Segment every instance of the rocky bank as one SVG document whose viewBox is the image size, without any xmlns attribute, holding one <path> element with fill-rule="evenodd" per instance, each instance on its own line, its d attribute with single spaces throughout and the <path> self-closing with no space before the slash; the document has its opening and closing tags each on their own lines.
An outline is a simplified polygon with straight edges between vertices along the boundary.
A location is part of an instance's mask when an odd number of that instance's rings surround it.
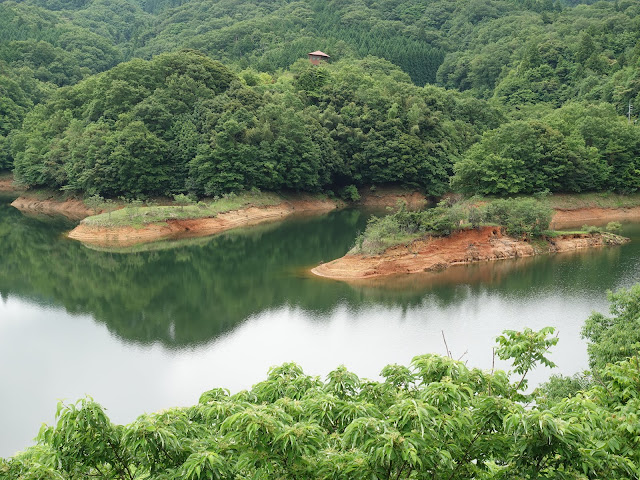
<svg viewBox="0 0 640 480">
<path fill-rule="evenodd" d="M 454 265 L 531 256 L 540 254 L 561 252 L 626 243 L 626 238 L 606 233 L 584 234 L 572 234 L 551 238 L 545 241 L 533 243 L 509 237 L 498 227 L 487 226 L 476 229 L 463 230 L 446 237 L 426 237 L 418 239 L 406 245 L 398 245 L 390 248 L 381 254 L 372 256 L 348 254 L 341 258 L 318 266 L 312 269 L 313 273 L 319 276 L 342 280 L 371 278 L 388 275 L 426 272 L 442 270 Z"/>
</svg>

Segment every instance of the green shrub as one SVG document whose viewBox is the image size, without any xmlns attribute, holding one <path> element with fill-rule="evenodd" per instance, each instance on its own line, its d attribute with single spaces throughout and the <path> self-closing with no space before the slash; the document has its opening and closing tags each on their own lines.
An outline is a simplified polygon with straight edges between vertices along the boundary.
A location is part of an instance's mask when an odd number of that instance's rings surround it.
<svg viewBox="0 0 640 480">
<path fill-rule="evenodd" d="M 604 369 L 607 364 L 617 362 L 637 354 L 640 350 L 640 284 L 636 284 L 628 289 L 622 289 L 616 292 L 608 292 L 608 298 L 610 305 L 609 310 L 610 316 L 597 312 L 593 312 L 586 321 L 582 329 L 581 335 L 589 341 L 587 348 L 589 356 L 590 367 L 598 372 Z"/>
<path fill-rule="evenodd" d="M 382 217 L 372 217 L 369 222 L 365 231 L 356 242 L 355 251 L 362 253 L 378 253 L 392 245 L 409 241 L 427 233 L 436 236 L 445 236 L 469 226 L 476 228 L 485 223 L 497 224 L 503 226 L 508 235 L 525 238 L 541 237 L 549 227 L 552 211 L 549 207 L 533 199 L 516 199 L 496 200 L 486 206 L 473 203 L 452 201 L 446 198 L 435 207 L 420 211 L 409 211 L 403 203 L 395 213 Z"/>
<path fill-rule="evenodd" d="M 622 225 L 620 222 L 612 221 L 607 224 L 605 228 L 605 231 L 613 233 L 620 233 L 621 229 L 622 229 Z"/>
<path fill-rule="evenodd" d="M 356 186 L 352 184 L 345 187 L 341 190 L 340 195 L 341 198 L 346 201 L 356 202 L 361 199 L 360 195 Z"/>
<path fill-rule="evenodd" d="M 593 380 L 591 376 L 587 373 L 577 373 L 572 376 L 556 375 L 551 376 L 549 380 L 540 386 L 539 391 L 541 397 L 539 402 L 554 403 L 566 398 L 574 397 L 578 392 L 587 390 L 592 386 Z"/>
<path fill-rule="evenodd" d="M 95 194 L 85 199 L 84 202 L 87 206 L 93 210 L 95 216 L 96 213 L 97 215 L 98 210 L 99 210 L 104 207 L 104 205 L 105 199 L 101 196 L 97 194 Z"/>
<path fill-rule="evenodd" d="M 174 198 L 174 202 L 179 205 L 187 205 L 193 202 L 191 200 L 187 195 L 180 193 L 182 194 L 177 194 L 173 196 Z"/>
<path fill-rule="evenodd" d="M 584 231 L 589 234 L 600 233 L 602 232 L 602 229 L 599 227 L 585 224 L 581 227 L 583 231 Z"/>
<path fill-rule="evenodd" d="M 534 199 L 527 198 L 523 199 L 517 199 L 512 198 L 506 199 L 495 200 L 487 206 L 486 215 L 486 221 L 499 224 L 504 227 L 507 234 L 513 236 L 522 238 L 543 236 L 545 230 L 547 230 L 551 221 L 553 211 L 550 207 Z"/>
</svg>

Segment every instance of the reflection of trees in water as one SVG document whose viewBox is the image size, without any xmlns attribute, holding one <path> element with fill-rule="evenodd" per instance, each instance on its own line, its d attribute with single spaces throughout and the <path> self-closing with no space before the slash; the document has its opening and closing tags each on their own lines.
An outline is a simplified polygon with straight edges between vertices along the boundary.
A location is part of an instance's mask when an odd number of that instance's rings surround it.
<svg viewBox="0 0 640 480">
<path fill-rule="evenodd" d="M 409 276 L 354 285 L 310 277 L 305 272 L 310 266 L 341 256 L 352 244 L 357 230 L 364 228 L 367 216 L 355 210 L 335 212 L 325 217 L 300 218 L 203 239 L 171 249 L 125 254 L 94 251 L 61 237 L 61 232 L 71 226 L 62 220 L 43 221 L 25 217 L 8 206 L 0 206 L 0 295 L 15 295 L 63 307 L 71 313 L 89 313 L 122 339 L 144 343 L 158 341 L 168 346 L 183 346 L 206 342 L 237 325 L 252 314 L 286 305 L 295 306 L 320 315 L 330 313 L 339 303 L 355 309 L 371 303 L 407 307 L 429 302 L 444 307 L 462 302 L 489 289 L 511 296 L 529 296 L 546 288 L 562 287 L 563 291 L 591 289 L 601 292 L 605 285 L 615 285 L 622 269 L 631 268 L 620 247 L 563 256 L 530 258 L 453 268 L 438 274 Z"/>
<path fill-rule="evenodd" d="M 354 210 L 333 213 L 330 220 L 322 218 L 300 218 L 277 225 L 267 225 L 217 236 L 173 249 L 130 254 L 118 254 L 90 250 L 77 243 L 59 237 L 69 225 L 58 221 L 44 222 L 25 217 L 10 207 L 2 206 L 0 212 L 0 292 L 62 306 L 71 313 L 89 313 L 120 337 L 139 342 L 159 341 L 168 345 L 193 344 L 210 340 L 255 313 L 288 303 L 325 311 L 340 300 L 347 288 L 334 282 L 319 282 L 302 274 L 291 274 L 291 269 L 305 267 L 342 255 L 350 246 L 357 230 L 364 227 L 366 216 Z"/>
</svg>

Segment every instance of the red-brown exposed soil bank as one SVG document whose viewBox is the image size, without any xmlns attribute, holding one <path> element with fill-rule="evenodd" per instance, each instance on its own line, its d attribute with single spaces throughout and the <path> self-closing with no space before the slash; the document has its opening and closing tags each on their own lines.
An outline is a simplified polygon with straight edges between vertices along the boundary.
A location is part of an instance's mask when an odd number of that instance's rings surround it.
<svg viewBox="0 0 640 480">
<path fill-rule="evenodd" d="M 596 224 L 605 224 L 611 221 L 640 221 L 640 207 L 624 207 L 620 208 L 583 208 L 568 210 L 556 210 L 551 223 L 550 227 L 554 229 L 564 229 L 580 227 L 585 224 L 591 225 Z"/>
<path fill-rule="evenodd" d="M 409 191 L 398 188 L 386 187 L 380 187 L 373 191 L 366 189 L 362 189 L 361 194 L 361 198 L 356 204 L 366 207 L 380 208 L 389 207 L 394 208 L 398 206 L 398 202 L 405 203 L 409 209 L 420 209 L 425 207 L 429 203 L 426 197 L 423 193 Z"/>
<path fill-rule="evenodd" d="M 100 211 L 96 212 L 85 205 L 81 200 L 75 199 L 69 199 L 65 200 L 57 199 L 40 199 L 36 197 L 20 196 L 10 204 L 24 213 L 52 215 L 63 215 L 73 220 L 80 220 L 96 213 L 100 213 Z"/>
<path fill-rule="evenodd" d="M 312 212 L 325 212 L 337 207 L 335 202 L 328 200 L 318 200 L 311 197 L 300 196 L 275 206 L 263 207 L 250 207 L 232 212 L 221 214 L 214 218 L 205 218 L 189 220 L 172 220 L 159 224 L 149 224 L 141 228 L 127 227 L 91 227 L 82 224 L 75 229 L 69 237 L 98 246 L 127 246 L 164 239 L 185 236 L 203 236 L 242 226 L 246 226 L 282 218 L 293 213 Z M 554 229 L 579 227 L 585 224 L 605 224 L 610 221 L 640 221 L 640 206 L 638 207 L 606 208 L 583 208 L 556 210 L 551 225 Z M 21 196 L 11 204 L 25 213 L 61 214 L 77 221 L 96 213 L 80 200 L 74 199 L 62 200 L 53 198 L 43 199 L 36 196 Z M 373 191 L 364 189 L 361 200 L 356 204 L 368 207 L 395 207 L 399 201 L 405 202 L 410 208 L 421 208 L 428 203 L 424 195 L 400 189 L 383 187 Z M 19 188 L 14 185 L 12 176 L 0 176 L 0 191 L 19 192 Z"/>
<path fill-rule="evenodd" d="M 102 247 L 127 247 L 139 244 L 172 238 L 179 238 L 211 235 L 234 228 L 279 220 L 289 215 L 301 213 L 318 213 L 327 212 L 338 208 L 338 204 L 333 201 L 302 196 L 296 199 L 287 200 L 277 205 L 261 207 L 252 206 L 219 214 L 215 217 L 192 219 L 173 219 L 157 224 L 148 224 L 138 228 L 129 226 L 111 227 L 90 226 L 82 223 L 69 233 L 68 237 L 89 244 Z"/>
<path fill-rule="evenodd" d="M 434 271 L 442 270 L 454 265 L 511 258 L 526 257 L 544 253 L 563 252 L 607 245 L 624 243 L 628 239 L 608 234 L 575 234 L 554 238 L 543 244 L 533 244 L 506 236 L 499 227 L 483 227 L 479 229 L 464 230 L 447 237 L 434 238 L 428 237 L 416 240 L 407 245 L 394 246 L 379 255 L 372 256 L 356 255 L 347 255 L 341 258 L 315 267 L 312 272 L 319 276 L 343 280 L 371 278 L 388 275 Z"/>
</svg>

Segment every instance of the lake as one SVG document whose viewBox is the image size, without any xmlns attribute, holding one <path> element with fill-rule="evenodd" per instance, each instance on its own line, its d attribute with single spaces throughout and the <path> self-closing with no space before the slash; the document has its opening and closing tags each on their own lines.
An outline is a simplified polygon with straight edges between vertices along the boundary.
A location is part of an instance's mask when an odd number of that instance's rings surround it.
<svg viewBox="0 0 640 480">
<path fill-rule="evenodd" d="M 531 383 L 543 382 L 552 373 L 572 374 L 587 367 L 586 344 L 580 337 L 581 325 L 592 310 L 607 312 L 606 290 L 630 286 L 640 279 L 640 224 L 626 225 L 623 233 L 634 240 L 625 246 L 449 268 L 446 272 L 399 277 L 352 285 L 311 276 L 307 271 L 318 263 L 342 256 L 353 243 L 357 232 L 363 230 L 369 213 L 349 209 L 315 217 L 299 217 L 207 238 L 153 245 L 145 251 L 122 253 L 92 250 L 63 236 L 74 225 L 63 219 L 25 216 L 8 205 L 9 199 L 0 199 L 0 376 L 3 385 L 0 400 L 0 457 L 7 457 L 29 445 L 43 422 L 52 422 L 59 398 L 70 403 L 88 394 L 105 407 L 113 422 L 130 423 L 141 413 L 195 403 L 202 392 L 217 386 L 236 392 L 265 378 L 269 367 L 288 361 L 298 362 L 307 373 L 323 376 L 342 363 L 362 377 L 376 378 L 383 366 L 390 363 L 408 364 L 414 355 L 431 352 L 445 354 L 444 337 L 454 357 L 483 368 L 491 368 L 494 339 L 505 329 L 557 327 L 560 341 L 551 357 L 559 366 L 554 370 L 539 368 L 529 376 Z"/>
</svg>

